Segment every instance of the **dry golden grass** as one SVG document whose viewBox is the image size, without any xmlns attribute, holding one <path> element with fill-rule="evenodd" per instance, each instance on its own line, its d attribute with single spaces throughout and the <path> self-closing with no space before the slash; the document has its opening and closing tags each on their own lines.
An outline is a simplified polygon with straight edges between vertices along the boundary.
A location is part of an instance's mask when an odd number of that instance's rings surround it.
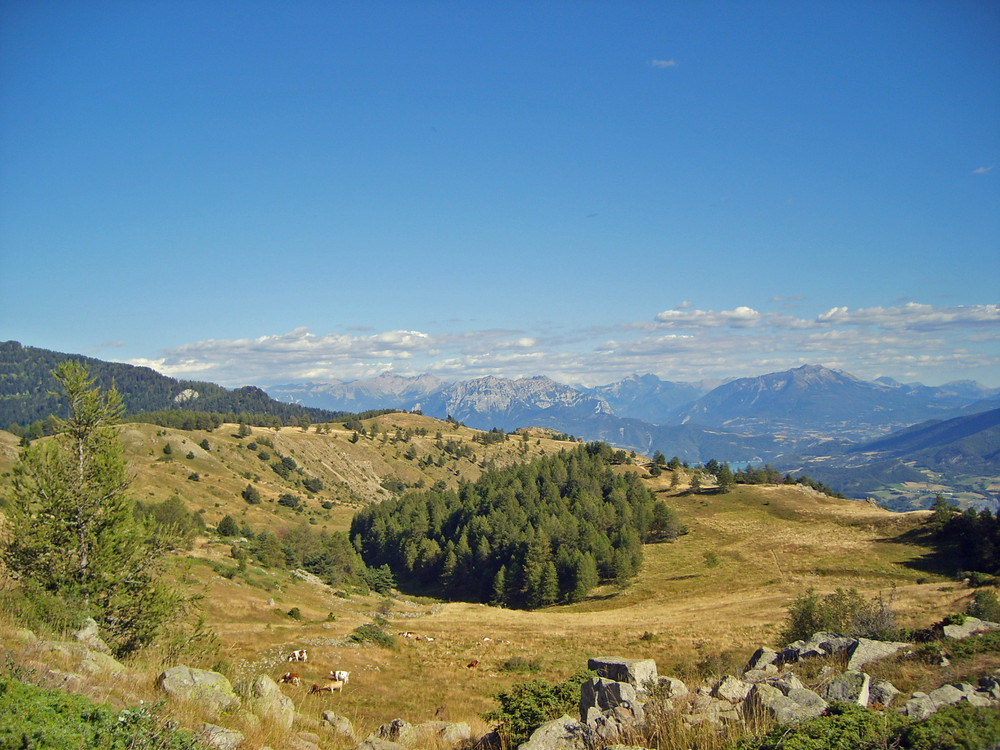
<svg viewBox="0 0 1000 750">
<path fill-rule="evenodd" d="M 331 709 L 351 719 L 360 737 L 397 716 L 413 723 L 430 720 L 441 705 L 447 720 L 468 722 L 476 734 L 489 728 L 479 716 L 496 705 L 492 695 L 531 676 L 558 682 L 586 666 L 588 657 L 607 655 L 656 659 L 660 672 L 693 681 L 702 675 L 739 668 L 759 645 L 774 645 L 790 602 L 811 587 L 822 593 L 852 586 L 868 596 L 892 592 L 904 625 L 923 626 L 961 607 L 968 591 L 912 567 L 926 551 L 896 540 L 924 514 L 893 514 L 865 503 L 834 499 L 800 487 L 739 487 L 729 495 L 691 494 L 669 490 L 669 472 L 646 481 L 678 512 L 690 533 L 671 543 L 646 546 L 644 567 L 630 588 L 601 587 L 582 603 L 527 612 L 401 595 L 388 599 L 299 582 L 286 571 L 263 571 L 251 565 L 243 577 L 223 578 L 214 572 L 211 561 L 232 563 L 227 545 L 203 539 L 175 567 L 173 576 L 190 590 L 204 593 L 204 614 L 223 641 L 223 669 L 237 683 L 262 672 L 276 679 L 289 668 L 302 674 L 302 687 L 282 686 L 305 719 L 302 729 L 314 729 L 323 710 Z M 351 442 L 351 433 L 336 428 L 326 435 L 294 428 L 253 431 L 255 436 L 237 441 L 233 424 L 209 433 L 171 431 L 147 425 L 127 425 L 124 434 L 134 456 L 136 499 L 155 502 L 176 494 L 213 525 L 227 513 L 260 531 L 309 522 L 321 529 L 344 530 L 358 504 L 388 496 L 379 483 L 390 476 L 411 483 L 476 479 L 485 457 L 501 465 L 545 452 L 567 448 L 540 431 L 487 448 L 475 442 L 476 463 L 466 459 L 419 467 L 419 458 L 435 453 L 435 438 L 471 440 L 475 432 L 416 415 L 403 414 L 378 417 L 379 437 Z M 326 487 L 302 514 L 273 503 L 279 493 L 293 490 L 245 445 L 263 435 L 274 441 L 270 454 L 291 455 L 308 475 L 322 478 Z M 129 684 L 101 687 L 115 704 L 158 699 L 153 682 L 162 665 L 139 660 Z M 393 650 L 350 641 L 352 630 L 382 617 L 390 632 L 413 631 L 421 640 L 399 638 Z M 352 678 L 341 694 L 308 695 L 309 686 L 333 669 L 349 670 Z M 403 457 L 408 444 L 382 440 L 381 431 L 426 429 L 427 436 L 413 436 L 417 462 Z M 243 726 L 250 747 L 283 747 L 271 729 Z M 238 494 L 252 480 L 266 499 L 261 505 L 248 506 Z M 0 470 L 7 470 L 16 441 L 1 439 Z M 515 657 L 539 667 L 530 675 L 511 671 L 505 666 Z M 308 648 L 310 661 L 292 666 L 284 660 L 289 650 Z M 171 707 L 185 724 L 200 720 L 190 707 Z M 164 460 L 162 445 L 169 440 L 174 448 L 171 460 Z M 302 612 L 301 622 L 286 614 L 294 607 Z M 0 636 L 6 644 L 12 631 L 9 622 Z M 335 503 L 329 510 L 320 508 L 319 499 Z M 206 453 L 198 444 L 206 437 L 211 445 Z"/>
</svg>

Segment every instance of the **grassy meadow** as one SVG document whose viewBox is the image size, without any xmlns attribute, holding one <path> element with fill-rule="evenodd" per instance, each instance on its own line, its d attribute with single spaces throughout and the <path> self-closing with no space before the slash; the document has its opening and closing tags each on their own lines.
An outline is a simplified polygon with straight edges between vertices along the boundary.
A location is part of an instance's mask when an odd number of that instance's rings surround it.
<svg viewBox="0 0 1000 750">
<path fill-rule="evenodd" d="M 345 531 L 356 508 L 390 495 L 381 484 L 391 478 L 411 486 L 474 480 L 486 464 L 502 465 L 569 446 L 540 430 L 487 446 L 475 441 L 476 431 L 414 414 L 393 414 L 366 421 L 364 438 L 335 424 L 322 433 L 294 428 L 261 430 L 240 439 L 233 424 L 208 433 L 167 430 L 151 425 L 127 424 L 122 430 L 133 459 L 133 496 L 146 504 L 177 496 L 210 527 L 188 552 L 173 557 L 170 574 L 189 591 L 200 593 L 207 623 L 222 639 L 221 659 L 215 666 L 237 683 L 262 672 L 276 679 L 289 668 L 302 673 L 301 687 L 283 686 L 310 728 L 328 707 L 351 719 L 359 736 L 396 717 L 415 723 L 439 717 L 469 723 L 476 734 L 490 729 L 480 714 L 496 706 L 493 696 L 514 682 L 540 676 L 555 683 L 586 667 L 588 656 L 654 658 L 661 672 L 694 682 L 739 669 L 759 645 L 776 645 L 789 603 L 810 588 L 825 594 L 839 587 L 854 587 L 866 596 L 891 596 L 903 626 L 924 627 L 948 613 L 965 610 L 969 589 L 920 568 L 927 550 L 901 540 L 927 513 L 892 514 L 871 504 L 831 498 L 800 486 L 738 487 L 731 493 L 689 493 L 687 472 L 673 490 L 670 471 L 650 478 L 640 466 L 622 467 L 641 472 L 652 489 L 677 511 L 689 532 L 675 541 L 646 546 L 642 570 L 629 588 L 601 587 L 581 603 L 528 612 L 400 594 L 389 597 L 311 583 L 282 570 L 254 567 L 228 575 L 219 572 L 235 566 L 229 546 L 210 531 L 226 513 L 256 530 L 282 531 L 299 524 Z M 165 664 L 152 652 L 134 659 L 129 678 L 85 685 L 84 693 L 122 705 L 159 699 L 153 680 Z M 41 670 L 70 666 L 17 637 L 17 624 L 0 612 L 0 643 L 19 660 Z M 378 620 L 396 637 L 392 649 L 351 641 L 354 628 Z M 350 681 L 341 694 L 308 695 L 308 687 L 334 668 L 351 671 Z M 0 431 L 0 493 L 4 492 L 17 451 L 15 437 Z M 304 473 L 283 480 L 259 454 L 291 456 Z M 244 726 L 233 716 L 234 727 L 247 732 L 250 747 L 282 746 L 270 729 Z M 274 502 L 285 491 L 304 495 L 306 509 L 295 511 Z M 470 446 L 476 456 L 456 457 L 435 447 L 450 440 Z M 185 725 L 204 719 L 191 706 L 170 707 Z M 249 506 L 239 494 L 249 482 L 259 489 L 264 502 Z M 289 666 L 285 655 L 298 648 L 308 648 L 309 662 Z M 322 478 L 321 492 L 305 493 L 300 483 L 305 476 Z M 916 685 L 922 676 L 897 677 Z M 417 638 L 397 636 L 410 630 Z M 296 607 L 302 619 L 288 615 Z"/>
</svg>

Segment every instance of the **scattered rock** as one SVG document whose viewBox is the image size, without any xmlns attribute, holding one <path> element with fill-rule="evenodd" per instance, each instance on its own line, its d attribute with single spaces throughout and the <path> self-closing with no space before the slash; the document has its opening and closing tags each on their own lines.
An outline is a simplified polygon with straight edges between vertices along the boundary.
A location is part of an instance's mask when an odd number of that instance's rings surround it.
<svg viewBox="0 0 1000 750">
<path fill-rule="evenodd" d="M 104 641 L 100 638 L 98 624 L 93 618 L 88 617 L 84 621 L 83 627 L 72 634 L 75 639 L 91 650 L 104 654 L 111 655 L 111 650 Z"/>
<path fill-rule="evenodd" d="M 338 714 L 332 711 L 324 711 L 322 714 L 322 721 L 329 726 L 334 733 L 347 739 L 354 740 L 355 736 L 353 725 L 349 719 Z"/>
<path fill-rule="evenodd" d="M 238 731 L 226 729 L 209 723 L 204 723 L 198 734 L 200 740 L 206 744 L 218 750 L 236 750 L 245 738 L 243 734 Z"/>
<path fill-rule="evenodd" d="M 268 675 L 259 675 L 250 686 L 246 698 L 246 706 L 249 711 L 262 719 L 276 724 L 286 731 L 290 730 L 294 721 L 296 710 L 291 698 L 284 695 L 278 685 Z"/>
<path fill-rule="evenodd" d="M 372 740 L 384 740 L 405 746 L 412 744 L 416 741 L 417 736 L 413 726 L 408 722 L 402 719 L 396 719 L 378 727 L 369 735 L 367 739 Z"/>
<path fill-rule="evenodd" d="M 876 704 L 887 707 L 891 704 L 899 692 L 889 681 L 883 680 L 871 680 L 869 695 L 869 706 Z"/>
</svg>

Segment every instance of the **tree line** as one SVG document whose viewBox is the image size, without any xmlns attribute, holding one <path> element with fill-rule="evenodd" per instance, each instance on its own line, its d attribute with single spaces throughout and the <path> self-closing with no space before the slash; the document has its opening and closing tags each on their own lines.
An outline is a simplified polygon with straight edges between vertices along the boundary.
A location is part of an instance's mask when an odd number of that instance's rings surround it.
<svg viewBox="0 0 1000 750">
<path fill-rule="evenodd" d="M 62 398 L 53 372 L 64 362 L 72 361 L 85 368 L 97 387 L 105 391 L 115 388 L 121 398 L 122 416 L 130 419 L 139 414 L 152 414 L 148 420 L 165 427 L 177 427 L 174 421 L 192 420 L 191 414 L 222 416 L 222 421 L 241 421 L 254 426 L 278 427 L 306 423 L 338 422 L 352 416 L 346 412 L 324 410 L 273 400 L 261 389 L 251 386 L 230 390 L 212 383 L 197 381 L 179 381 L 160 374 L 151 369 L 25 346 L 15 341 L 0 342 L 0 424 L 16 434 L 33 438 L 55 433 L 56 427 L 53 417 L 64 420 L 70 416 L 69 407 Z M 187 414 L 177 418 L 176 412 Z"/>
<path fill-rule="evenodd" d="M 932 540 L 957 572 L 972 574 L 976 578 L 1000 576 L 1000 515 L 994 515 L 988 508 L 977 511 L 971 507 L 962 512 L 957 506 L 946 501 L 943 496 L 938 495 L 932 507 L 932 513 L 927 522 Z"/>
<path fill-rule="evenodd" d="M 446 596 L 525 608 L 579 600 L 601 581 L 626 584 L 640 568 L 643 542 L 671 539 L 685 532 L 672 509 L 655 497 L 635 472 L 613 472 L 615 453 L 606 443 L 590 443 L 518 466 L 488 470 L 474 483 L 465 482 L 456 490 L 417 490 L 362 510 L 353 518 L 349 536 L 369 567 L 387 566 L 401 583 L 417 589 L 440 588 Z"/>
</svg>

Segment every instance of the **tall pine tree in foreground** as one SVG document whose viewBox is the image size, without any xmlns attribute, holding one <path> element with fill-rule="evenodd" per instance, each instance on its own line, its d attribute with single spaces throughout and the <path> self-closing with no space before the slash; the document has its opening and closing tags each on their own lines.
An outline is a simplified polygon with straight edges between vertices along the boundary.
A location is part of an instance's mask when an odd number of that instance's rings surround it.
<svg viewBox="0 0 1000 750">
<path fill-rule="evenodd" d="M 7 566 L 19 581 L 22 594 L 33 605 L 36 615 L 56 625 L 74 626 L 90 615 L 98 622 L 106 640 L 120 657 L 151 643 L 164 625 L 185 612 L 187 601 L 156 579 L 164 549 L 150 522 L 137 520 L 128 491 L 131 479 L 122 441 L 116 428 L 123 411 L 122 399 L 114 388 L 102 394 L 82 364 L 66 360 L 53 373 L 72 409 L 68 420 L 58 420 L 59 434 L 49 440 L 37 441 L 23 450 L 13 471 L 13 492 L 8 508 L 8 530 L 0 547 Z"/>
</svg>

